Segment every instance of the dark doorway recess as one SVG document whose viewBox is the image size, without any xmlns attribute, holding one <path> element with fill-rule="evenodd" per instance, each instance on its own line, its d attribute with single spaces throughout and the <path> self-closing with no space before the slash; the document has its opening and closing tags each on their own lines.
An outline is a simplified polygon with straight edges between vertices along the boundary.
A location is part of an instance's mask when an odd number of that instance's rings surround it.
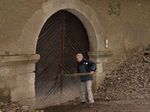
<svg viewBox="0 0 150 112">
<path fill-rule="evenodd" d="M 63 74 L 68 74 L 76 72 L 76 67 L 75 54 L 79 52 L 84 53 L 85 57 L 87 57 L 87 53 L 89 50 L 89 43 L 88 36 L 86 30 L 81 22 L 76 16 L 69 12 L 64 10 L 60 10 L 49 18 L 44 25 L 40 33 L 37 44 L 37 48 L 36 53 L 41 55 L 40 56 L 40 60 L 36 63 L 36 79 L 35 83 L 36 89 L 36 97 L 49 98 L 47 97 L 55 95 L 59 92 L 63 93 L 61 101 L 63 102 L 77 96 L 78 87 L 79 83 L 78 79 L 63 76 L 65 75 Z"/>
</svg>

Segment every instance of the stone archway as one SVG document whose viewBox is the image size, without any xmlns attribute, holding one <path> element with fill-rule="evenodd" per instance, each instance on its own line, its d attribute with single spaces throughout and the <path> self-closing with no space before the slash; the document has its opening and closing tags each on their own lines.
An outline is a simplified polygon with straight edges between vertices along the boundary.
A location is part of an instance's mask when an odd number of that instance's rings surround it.
<svg viewBox="0 0 150 112">
<path fill-rule="evenodd" d="M 35 87 L 33 82 L 35 81 L 35 75 L 32 70 L 34 70 L 35 65 L 35 61 L 39 59 L 38 57 L 39 57 L 36 53 L 36 47 L 39 33 L 47 19 L 53 14 L 58 11 L 64 9 L 70 12 L 76 16 L 78 17 L 85 27 L 89 38 L 90 48 L 90 57 L 97 62 L 97 72 L 95 76 L 96 81 L 95 81 L 97 85 L 99 84 L 100 80 L 99 78 L 101 77 L 101 81 L 102 80 L 104 76 L 102 72 L 102 65 L 101 60 L 97 55 L 97 51 L 99 51 L 103 50 L 103 43 L 101 33 L 100 25 L 95 13 L 93 9 L 87 5 L 80 1 L 76 0 L 51 0 L 42 5 L 41 9 L 34 13 L 32 17 L 30 18 L 22 31 L 22 34 L 19 39 L 20 47 L 21 48 L 23 53 L 28 55 L 19 56 L 20 60 L 25 61 L 27 62 L 23 64 L 23 66 L 26 71 L 25 73 L 29 75 L 24 76 L 21 77 L 19 73 L 17 81 L 18 80 L 25 79 L 29 81 L 25 82 L 23 81 L 21 82 L 16 84 L 16 88 L 12 91 L 11 97 L 12 95 L 12 100 L 15 101 L 21 100 L 22 103 L 28 103 L 28 105 L 30 101 L 32 104 L 35 100 L 34 101 L 35 91 Z M 21 85 L 20 87 L 20 83 L 27 85 L 26 86 L 27 91 L 23 91 L 23 89 Z"/>
<path fill-rule="evenodd" d="M 79 18 L 85 27 L 87 31 L 89 37 L 90 45 L 90 50 L 93 51 L 98 51 L 103 50 L 104 46 L 103 46 L 104 44 L 102 40 L 102 29 L 98 19 L 96 16 L 95 11 L 89 6 L 80 1 L 76 0 L 51 0 L 46 3 L 43 4 L 41 9 L 40 9 L 36 12 L 33 15 L 29 20 L 23 30 L 19 40 L 21 45 L 19 46 L 25 51 L 23 52 L 27 52 L 27 54 L 34 54 L 36 51 L 36 46 L 39 33 L 47 19 L 53 14 L 62 9 L 64 9 L 70 12 Z M 31 47 L 29 48 L 24 49 L 24 46 L 26 46 L 26 43 L 31 43 Z"/>
<path fill-rule="evenodd" d="M 79 93 L 80 82 L 78 78 L 66 77 L 65 74 L 71 74 L 76 72 L 76 66 L 75 55 L 79 52 L 85 53 L 84 54 L 85 58 L 88 58 L 87 54 L 89 50 L 89 41 L 87 33 L 85 29 L 85 28 L 81 22 L 76 16 L 69 12 L 65 10 L 60 10 L 51 16 L 46 22 L 41 30 L 37 44 L 37 53 L 40 54 L 40 59 L 36 64 L 35 75 L 36 79 L 35 77 L 36 96 L 38 104 L 39 104 L 43 105 L 43 101 L 41 104 L 41 100 L 44 100 L 44 104 L 50 105 L 54 105 L 63 103 L 74 99 L 79 96 L 80 91 Z"/>
</svg>

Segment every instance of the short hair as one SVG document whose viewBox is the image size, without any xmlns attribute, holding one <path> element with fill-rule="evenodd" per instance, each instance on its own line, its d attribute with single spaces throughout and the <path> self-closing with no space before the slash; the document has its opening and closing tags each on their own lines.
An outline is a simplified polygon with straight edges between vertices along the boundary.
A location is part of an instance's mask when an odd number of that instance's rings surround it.
<svg viewBox="0 0 150 112">
<path fill-rule="evenodd" d="M 80 56 L 84 57 L 82 53 L 77 53 L 76 56 Z"/>
</svg>

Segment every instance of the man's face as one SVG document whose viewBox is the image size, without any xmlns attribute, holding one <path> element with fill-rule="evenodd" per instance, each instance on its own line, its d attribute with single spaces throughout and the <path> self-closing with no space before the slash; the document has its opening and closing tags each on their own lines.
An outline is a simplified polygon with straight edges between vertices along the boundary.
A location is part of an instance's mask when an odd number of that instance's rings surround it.
<svg viewBox="0 0 150 112">
<path fill-rule="evenodd" d="M 80 53 L 79 52 L 76 56 L 76 58 L 77 62 L 81 62 L 83 59 L 83 55 Z"/>
</svg>

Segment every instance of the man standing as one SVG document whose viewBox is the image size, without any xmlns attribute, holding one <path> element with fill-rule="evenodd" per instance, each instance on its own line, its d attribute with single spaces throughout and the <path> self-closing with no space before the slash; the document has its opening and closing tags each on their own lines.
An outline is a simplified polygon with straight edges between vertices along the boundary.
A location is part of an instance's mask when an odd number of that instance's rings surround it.
<svg viewBox="0 0 150 112">
<path fill-rule="evenodd" d="M 89 105 L 91 108 L 94 102 L 93 94 L 92 89 L 92 82 L 93 78 L 92 76 L 93 74 L 96 70 L 96 64 L 84 58 L 83 54 L 79 53 L 76 55 L 76 59 L 78 63 L 77 70 L 78 73 L 90 73 L 90 75 L 87 74 L 87 75 L 80 76 L 81 84 L 81 88 L 80 86 L 81 90 L 81 103 L 84 104 L 87 102 L 86 99 L 86 92 L 88 96 L 88 98 L 87 96 L 89 103 Z"/>
</svg>

